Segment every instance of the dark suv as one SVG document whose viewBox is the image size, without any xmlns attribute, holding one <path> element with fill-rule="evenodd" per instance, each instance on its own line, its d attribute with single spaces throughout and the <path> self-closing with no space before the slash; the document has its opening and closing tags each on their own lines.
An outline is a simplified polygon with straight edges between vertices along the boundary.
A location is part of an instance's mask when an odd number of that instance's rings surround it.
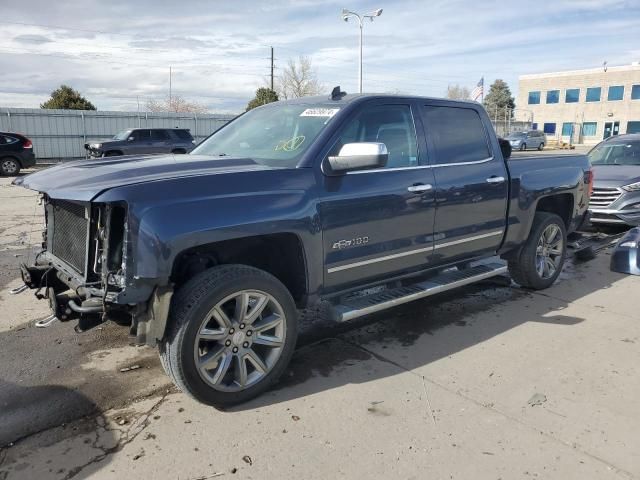
<svg viewBox="0 0 640 480">
<path fill-rule="evenodd" d="M 126 155 L 155 154 L 163 153 L 186 154 L 194 148 L 195 142 L 189 130 L 176 128 L 157 128 L 149 129 L 127 129 L 114 136 L 110 141 L 85 143 L 84 147 L 88 152 L 89 156 L 96 157 Z"/>
<path fill-rule="evenodd" d="M 36 162 L 31 140 L 21 134 L 0 132 L 0 173 L 5 176 L 16 176 L 22 168 L 26 168 L 33 167 Z"/>
</svg>

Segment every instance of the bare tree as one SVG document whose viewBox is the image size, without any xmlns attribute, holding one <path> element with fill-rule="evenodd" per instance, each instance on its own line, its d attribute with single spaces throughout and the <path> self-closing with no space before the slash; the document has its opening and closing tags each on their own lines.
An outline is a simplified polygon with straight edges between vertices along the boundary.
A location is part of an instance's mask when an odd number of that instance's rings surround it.
<svg viewBox="0 0 640 480">
<path fill-rule="evenodd" d="M 206 106 L 202 104 L 194 102 L 190 102 L 179 96 L 173 95 L 170 99 L 167 97 L 162 101 L 152 100 L 148 101 L 146 105 L 147 110 L 151 112 L 166 112 L 189 113 L 206 113 L 208 110 Z"/>
<path fill-rule="evenodd" d="M 452 85 L 448 85 L 447 89 L 446 98 L 452 99 L 465 100 L 470 99 L 470 91 L 467 87 L 463 87 L 457 84 Z"/>
<path fill-rule="evenodd" d="M 277 91 L 279 98 L 284 99 L 295 98 L 321 94 L 324 88 L 322 84 L 318 81 L 316 72 L 311 63 L 310 57 L 300 56 L 297 61 L 293 59 L 289 60 L 287 65 L 284 69 L 277 85 Z"/>
</svg>

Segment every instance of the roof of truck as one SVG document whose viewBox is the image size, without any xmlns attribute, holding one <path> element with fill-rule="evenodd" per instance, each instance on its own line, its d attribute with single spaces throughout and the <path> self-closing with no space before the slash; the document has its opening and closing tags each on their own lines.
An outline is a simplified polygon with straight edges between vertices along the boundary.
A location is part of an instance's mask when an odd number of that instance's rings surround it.
<svg viewBox="0 0 640 480">
<path fill-rule="evenodd" d="M 285 100 L 280 101 L 279 103 L 298 104 L 306 104 L 334 102 L 337 104 L 347 104 L 362 100 L 377 98 L 404 99 L 429 100 L 444 100 L 448 102 L 464 104 L 477 106 L 480 103 L 469 100 L 459 100 L 403 94 L 375 93 L 364 93 L 360 94 L 343 94 L 340 99 L 332 99 L 330 94 L 325 95 L 311 96 Z"/>
</svg>

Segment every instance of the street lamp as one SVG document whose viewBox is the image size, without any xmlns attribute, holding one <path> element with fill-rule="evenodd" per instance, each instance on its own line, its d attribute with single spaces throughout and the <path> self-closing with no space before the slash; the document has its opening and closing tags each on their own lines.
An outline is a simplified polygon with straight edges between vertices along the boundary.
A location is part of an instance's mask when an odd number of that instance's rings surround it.
<svg viewBox="0 0 640 480">
<path fill-rule="evenodd" d="M 363 61 L 363 20 L 368 17 L 372 22 L 376 16 L 377 17 L 381 15 L 383 10 L 379 9 L 364 15 L 359 14 L 355 12 L 350 11 L 347 9 L 342 9 L 342 19 L 347 23 L 350 17 L 355 17 L 358 19 L 360 32 L 360 40 L 359 47 L 360 45 L 359 66 L 359 93 L 362 93 L 363 89 L 362 67 Z"/>
</svg>

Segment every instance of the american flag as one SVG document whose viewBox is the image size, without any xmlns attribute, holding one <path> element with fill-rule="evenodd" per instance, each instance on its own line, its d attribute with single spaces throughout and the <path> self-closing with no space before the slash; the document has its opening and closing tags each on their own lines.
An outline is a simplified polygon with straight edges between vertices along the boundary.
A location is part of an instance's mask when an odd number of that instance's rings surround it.
<svg viewBox="0 0 640 480">
<path fill-rule="evenodd" d="M 484 77 L 482 77 L 477 84 L 477 85 L 472 91 L 470 95 L 471 100 L 476 101 L 480 98 L 482 100 L 483 95 L 484 81 Z"/>
</svg>

